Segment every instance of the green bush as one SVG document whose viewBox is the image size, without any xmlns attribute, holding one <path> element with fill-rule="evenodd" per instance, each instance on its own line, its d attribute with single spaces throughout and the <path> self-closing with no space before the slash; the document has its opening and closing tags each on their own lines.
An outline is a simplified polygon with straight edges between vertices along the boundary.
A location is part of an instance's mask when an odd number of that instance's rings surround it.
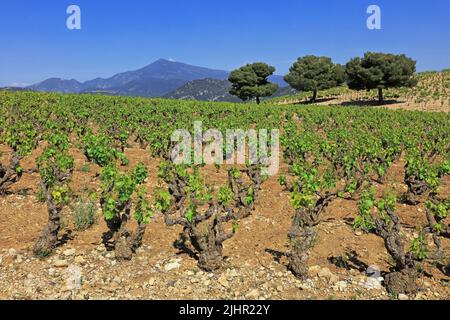
<svg viewBox="0 0 450 320">
<path fill-rule="evenodd" d="M 94 224 L 96 220 L 96 210 L 95 205 L 92 201 L 88 200 L 79 200 L 72 205 L 72 214 L 75 226 L 77 230 L 82 231 L 86 230 Z"/>
</svg>

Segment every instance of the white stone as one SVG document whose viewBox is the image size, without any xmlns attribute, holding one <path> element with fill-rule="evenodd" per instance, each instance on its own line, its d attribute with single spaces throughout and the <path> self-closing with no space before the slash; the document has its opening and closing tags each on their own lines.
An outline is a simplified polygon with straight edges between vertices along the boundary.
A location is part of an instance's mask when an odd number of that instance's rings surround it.
<svg viewBox="0 0 450 320">
<path fill-rule="evenodd" d="M 9 257 L 10 256 L 14 258 L 17 256 L 17 253 L 15 249 L 12 248 L 8 250 Z"/>
<path fill-rule="evenodd" d="M 63 268 L 61 267 L 66 267 L 68 266 L 68 262 L 65 260 L 56 260 L 53 265 L 55 266 L 53 267 Z"/>
<path fill-rule="evenodd" d="M 326 267 L 321 269 L 320 269 L 317 275 L 318 275 L 319 278 L 330 279 L 332 275 L 331 271 L 327 268 Z"/>
<path fill-rule="evenodd" d="M 373 277 L 369 277 L 363 282 L 363 286 L 370 290 L 372 289 L 375 290 L 379 290 L 383 289 L 382 283 L 383 279 L 382 277 L 377 278 Z"/>
<path fill-rule="evenodd" d="M 246 296 L 247 300 L 248 299 L 254 300 L 259 298 L 259 291 L 256 289 L 254 289 L 250 291 Z"/>
<path fill-rule="evenodd" d="M 224 287 L 228 287 L 229 286 L 229 282 L 225 276 L 226 275 L 221 275 L 218 280 L 219 284 L 220 284 Z"/>
<path fill-rule="evenodd" d="M 82 265 L 83 265 L 87 262 L 85 260 L 82 256 L 78 256 L 74 259 L 75 263 L 79 264 Z"/>
<path fill-rule="evenodd" d="M 334 287 L 336 291 L 338 291 L 343 292 L 347 290 L 347 283 L 344 281 L 340 281 L 336 283 L 335 287 Z"/>
<path fill-rule="evenodd" d="M 174 270 L 179 269 L 181 265 L 179 264 L 181 263 L 175 262 L 171 262 L 169 263 L 164 266 L 164 270 L 167 272 Z"/>
<path fill-rule="evenodd" d="M 321 269 L 321 267 L 317 265 L 309 267 L 308 271 L 309 275 L 314 277 L 318 275 L 318 274 Z"/>
<path fill-rule="evenodd" d="M 405 294 L 399 294 L 398 299 L 402 301 L 404 301 L 409 300 L 409 297 Z"/>
<path fill-rule="evenodd" d="M 338 282 L 339 281 L 339 277 L 337 275 L 333 274 L 332 273 L 329 279 L 329 282 L 330 284 L 334 284 Z"/>
<path fill-rule="evenodd" d="M 63 252 L 63 255 L 67 257 L 73 256 L 76 252 L 77 251 L 73 248 L 69 249 L 68 249 Z"/>
</svg>

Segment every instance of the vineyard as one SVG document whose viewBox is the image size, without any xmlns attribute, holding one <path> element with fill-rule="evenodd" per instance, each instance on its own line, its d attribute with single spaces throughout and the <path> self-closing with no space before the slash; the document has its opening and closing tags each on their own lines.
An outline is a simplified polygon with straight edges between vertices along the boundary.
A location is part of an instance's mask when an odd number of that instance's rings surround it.
<svg viewBox="0 0 450 320">
<path fill-rule="evenodd" d="M 450 111 L 450 71 L 446 70 L 441 72 L 426 72 L 420 73 L 415 76 L 419 84 L 411 88 L 389 88 L 386 92 L 386 97 L 390 108 L 399 108 L 411 110 L 436 111 Z M 345 86 L 333 88 L 319 92 L 320 104 L 333 105 L 370 105 L 371 101 L 375 102 L 377 94 L 376 90 L 364 91 L 360 92 L 352 90 Z M 265 103 L 274 104 L 282 104 L 305 103 L 309 101 L 311 94 L 310 92 L 302 92 L 295 95 L 278 97 L 270 99 Z"/>
<path fill-rule="evenodd" d="M 450 295 L 450 118 L 448 113 L 358 107 L 284 104 L 283 97 L 257 105 L 80 95 L 66 95 L 24 92 L 0 92 L 0 298 L 13 299 L 102 299 L 106 298 L 177 299 L 448 299 Z M 172 149 L 171 134 L 178 129 L 194 130 L 194 121 L 202 121 L 204 128 L 215 128 L 224 133 L 228 129 L 280 129 L 280 170 L 276 176 L 264 176 L 261 164 L 233 165 L 176 165 L 169 159 Z M 387 99 L 406 97 L 410 104 L 439 105 L 443 111 L 449 103 L 448 73 L 422 75 L 418 86 L 406 92 L 386 91 Z M 349 89 L 340 88 L 323 94 L 339 97 Z"/>
</svg>

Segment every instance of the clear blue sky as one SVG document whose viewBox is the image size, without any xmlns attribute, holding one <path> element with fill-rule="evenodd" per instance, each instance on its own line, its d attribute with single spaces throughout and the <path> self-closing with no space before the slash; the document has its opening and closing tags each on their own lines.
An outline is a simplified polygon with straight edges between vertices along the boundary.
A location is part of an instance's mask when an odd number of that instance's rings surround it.
<svg viewBox="0 0 450 320">
<path fill-rule="evenodd" d="M 73 78 L 83 81 L 99 76 L 107 77 L 119 72 L 140 68 L 159 58 L 165 58 L 196 65 L 229 70 L 249 62 L 264 61 L 276 66 L 278 74 L 284 74 L 297 57 L 308 54 L 331 56 L 336 62 L 345 63 L 349 58 L 371 51 L 404 53 L 418 61 L 418 70 L 439 70 L 450 67 L 450 0 L 203 0 L 0 0 L 0 85 L 29 84 L 51 77 Z M 66 9 L 71 4 L 80 5 L 82 12 L 82 30 L 70 32 L 66 27 Z M 378 4 L 382 10 L 382 30 L 372 31 L 366 28 L 366 9 L 371 4 Z"/>
</svg>

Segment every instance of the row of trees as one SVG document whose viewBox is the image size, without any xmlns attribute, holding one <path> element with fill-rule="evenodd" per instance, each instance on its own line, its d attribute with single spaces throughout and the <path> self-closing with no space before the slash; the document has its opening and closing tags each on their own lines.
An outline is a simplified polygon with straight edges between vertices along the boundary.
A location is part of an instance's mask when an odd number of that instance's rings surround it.
<svg viewBox="0 0 450 320">
<path fill-rule="evenodd" d="M 367 52 L 363 58 L 357 57 L 352 59 L 344 66 L 334 63 L 330 57 L 319 57 L 310 55 L 299 58 L 290 69 L 290 73 L 283 78 L 291 87 L 299 91 L 313 91 L 311 102 L 316 102 L 318 90 L 324 90 L 339 86 L 346 83 L 350 89 L 359 90 L 367 90 L 378 89 L 378 97 L 380 105 L 384 102 L 383 89 L 397 87 L 411 87 L 417 84 L 413 76 L 416 71 L 416 62 L 404 55 L 399 55 Z M 278 85 L 269 82 L 268 77 L 274 74 L 275 68 L 259 61 L 242 67 L 230 73 L 229 80 L 233 84 L 229 93 L 236 96 L 244 101 L 255 100 L 259 105 L 261 97 L 270 97 L 278 90 Z"/>
</svg>

